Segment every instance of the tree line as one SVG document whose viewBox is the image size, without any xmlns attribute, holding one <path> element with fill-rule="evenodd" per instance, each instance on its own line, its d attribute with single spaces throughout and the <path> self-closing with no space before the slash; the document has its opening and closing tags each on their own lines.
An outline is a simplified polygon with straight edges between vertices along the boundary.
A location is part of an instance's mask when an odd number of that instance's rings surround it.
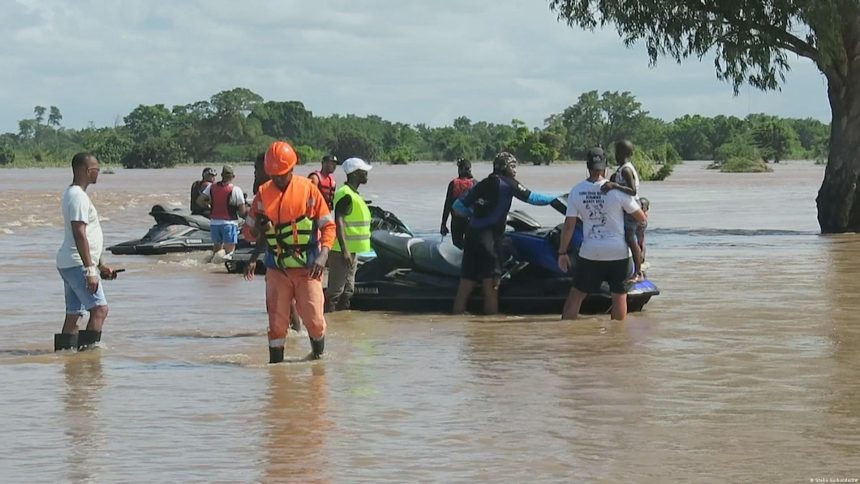
<svg viewBox="0 0 860 484">
<path fill-rule="evenodd" d="M 296 148 L 303 162 L 315 162 L 328 152 L 342 159 L 352 156 L 401 164 L 417 160 L 488 160 L 501 150 L 512 151 L 523 163 L 548 164 L 558 160 L 582 159 L 590 146 L 610 147 L 615 140 L 629 138 L 637 145 L 639 166 L 645 179 L 662 179 L 670 173 L 673 165 L 682 159 L 715 159 L 720 164 L 738 156 L 776 162 L 787 159 L 826 159 L 829 125 L 813 119 L 789 119 L 755 113 L 746 117 L 685 115 L 670 122 L 651 116 L 630 92 L 585 92 L 575 104 L 547 117 L 542 128 L 532 128 L 516 118 L 506 125 L 457 117 L 449 126 L 433 127 L 388 121 L 378 116 L 337 115 L 316 116 L 299 101 L 268 101 L 245 87 L 219 92 L 207 100 L 169 108 L 163 104 L 139 105 L 114 127 L 64 128 L 59 108 L 36 106 L 32 118 L 19 120 L 19 132 L 0 134 L 0 163 L 7 164 L 17 160 L 30 164 L 64 164 L 75 151 L 86 150 L 94 153 L 105 164 L 120 164 L 129 168 L 161 168 L 183 163 L 206 163 L 250 161 L 275 139 L 288 139 Z"/>
</svg>

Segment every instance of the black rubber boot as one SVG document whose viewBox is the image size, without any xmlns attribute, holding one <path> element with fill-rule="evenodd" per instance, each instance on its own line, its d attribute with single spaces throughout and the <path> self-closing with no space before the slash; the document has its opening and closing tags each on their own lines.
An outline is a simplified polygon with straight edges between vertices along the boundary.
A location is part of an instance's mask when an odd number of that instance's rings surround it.
<svg viewBox="0 0 860 484">
<path fill-rule="evenodd" d="M 325 337 L 323 336 L 318 340 L 314 340 L 313 338 L 309 337 L 311 345 L 312 351 L 312 358 L 317 359 L 321 358 L 324 352 L 325 346 Z"/>
<path fill-rule="evenodd" d="M 284 358 L 284 347 L 269 347 L 269 353 L 270 357 L 269 362 L 270 364 L 279 363 L 283 362 Z"/>
<path fill-rule="evenodd" d="M 54 335 L 54 351 L 68 350 L 76 348 L 78 343 L 78 334 L 59 333 Z"/>
<path fill-rule="evenodd" d="M 78 350 L 81 351 L 92 347 L 100 341 L 101 335 L 101 331 L 85 330 L 79 331 L 77 340 Z"/>
</svg>

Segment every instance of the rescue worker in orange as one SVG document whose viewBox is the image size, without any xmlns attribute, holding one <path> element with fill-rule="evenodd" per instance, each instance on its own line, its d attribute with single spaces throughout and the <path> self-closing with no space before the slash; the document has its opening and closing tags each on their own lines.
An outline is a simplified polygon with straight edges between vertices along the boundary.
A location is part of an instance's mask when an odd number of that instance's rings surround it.
<svg viewBox="0 0 860 484">
<path fill-rule="evenodd" d="M 337 186 L 336 180 L 334 173 L 337 167 L 338 160 L 336 156 L 332 155 L 327 155 L 322 158 L 321 165 L 321 169 L 311 173 L 308 178 L 321 192 L 330 210 L 333 210 L 333 201 Z"/>
<path fill-rule="evenodd" d="M 308 358 L 319 359 L 324 352 L 326 323 L 324 316 L 324 294 L 321 280 L 336 233 L 333 217 L 320 191 L 306 178 L 294 175 L 293 171 L 299 159 L 291 144 L 277 140 L 266 150 L 264 167 L 271 180 L 261 185 L 252 205 L 258 236 L 254 251 L 245 269 L 245 279 L 254 279 L 257 257 L 266 249 L 266 301 L 269 323 L 269 363 L 278 363 L 284 361 L 284 347 L 290 322 L 291 302 L 295 299 L 295 306 L 308 331 L 312 351 Z"/>
</svg>

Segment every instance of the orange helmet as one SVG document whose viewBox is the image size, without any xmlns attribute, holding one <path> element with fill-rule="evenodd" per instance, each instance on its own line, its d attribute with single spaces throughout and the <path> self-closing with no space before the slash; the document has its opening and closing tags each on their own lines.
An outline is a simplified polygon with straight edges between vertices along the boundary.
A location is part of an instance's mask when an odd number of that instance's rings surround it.
<svg viewBox="0 0 860 484">
<path fill-rule="evenodd" d="M 270 176 L 275 176 L 284 175 L 290 172 L 298 162 L 298 157 L 295 151 L 291 145 L 284 141 L 276 141 L 270 145 L 265 154 L 264 168 L 266 173 Z"/>
</svg>

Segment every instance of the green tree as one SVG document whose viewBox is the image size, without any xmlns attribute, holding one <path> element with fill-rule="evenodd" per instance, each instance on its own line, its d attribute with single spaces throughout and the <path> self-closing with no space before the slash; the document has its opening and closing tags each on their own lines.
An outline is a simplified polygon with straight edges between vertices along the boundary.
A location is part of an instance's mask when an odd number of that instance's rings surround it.
<svg viewBox="0 0 860 484">
<path fill-rule="evenodd" d="M 38 105 L 34 107 L 34 114 L 36 122 L 36 123 L 41 124 L 44 122 L 44 119 L 46 111 L 47 111 L 45 107 Z"/>
<path fill-rule="evenodd" d="M 685 0 L 550 0 L 550 6 L 564 22 L 589 29 L 613 24 L 628 46 L 643 40 L 652 63 L 663 54 L 680 61 L 689 57 L 702 57 L 714 51 L 717 76 L 732 83 L 737 94 L 740 85 L 747 83 L 764 90 L 777 88 L 789 69 L 788 54 L 795 54 L 812 60 L 827 80 L 827 92 L 832 114 L 829 158 L 817 199 L 818 221 L 823 233 L 860 231 L 860 185 L 857 181 L 860 168 L 860 55 L 860 0 L 818 0 L 814 1 L 776 0 L 697 1 Z"/>
<path fill-rule="evenodd" d="M 262 97 L 246 88 L 235 88 L 228 91 L 222 91 L 212 96 L 209 102 L 214 110 L 212 129 L 223 141 L 232 142 L 246 143 L 253 141 L 254 133 L 248 129 L 247 116 L 259 104 L 263 101 Z"/>
<path fill-rule="evenodd" d="M 793 129 L 786 121 L 770 116 L 760 116 L 751 120 L 751 128 L 752 138 L 756 145 L 759 149 L 764 160 L 773 160 L 774 163 L 778 163 L 799 150 L 800 145 L 797 135 Z"/>
<path fill-rule="evenodd" d="M 171 122 L 172 116 L 171 112 L 162 104 L 150 105 L 152 106 L 140 105 L 123 118 L 126 127 L 131 137 L 135 143 L 139 143 L 151 138 L 160 138 L 166 135 Z"/>
<path fill-rule="evenodd" d="M 50 109 L 48 119 L 48 124 L 56 129 L 60 127 L 60 122 L 62 121 L 63 117 L 58 107 L 54 106 L 50 106 Z"/>
<path fill-rule="evenodd" d="M 604 131 L 604 123 L 600 99 L 597 91 L 590 91 L 580 95 L 576 104 L 565 109 L 561 116 L 562 122 L 568 132 L 568 152 L 575 156 L 579 156 L 593 146 L 602 146 Z"/>
<path fill-rule="evenodd" d="M 249 118 L 259 120 L 263 133 L 272 137 L 293 140 L 297 142 L 304 142 L 312 134 L 313 126 L 313 114 L 299 101 L 270 101 L 257 104 L 252 108 Z"/>
<path fill-rule="evenodd" d="M 15 159 L 15 151 L 9 146 L 5 144 L 0 144 L 0 165 L 4 165 L 11 164 Z"/>
<path fill-rule="evenodd" d="M 82 139 L 83 148 L 96 156 L 102 163 L 109 164 L 117 164 L 121 163 L 123 158 L 129 153 L 132 147 L 131 139 L 122 130 L 115 128 L 94 128 L 90 127 L 81 131 L 80 135 Z"/>
<path fill-rule="evenodd" d="M 174 166 L 185 161 L 185 155 L 179 145 L 169 138 L 163 137 L 153 137 L 134 144 L 129 152 L 125 155 L 121 161 L 124 168 L 166 168 Z"/>
</svg>

